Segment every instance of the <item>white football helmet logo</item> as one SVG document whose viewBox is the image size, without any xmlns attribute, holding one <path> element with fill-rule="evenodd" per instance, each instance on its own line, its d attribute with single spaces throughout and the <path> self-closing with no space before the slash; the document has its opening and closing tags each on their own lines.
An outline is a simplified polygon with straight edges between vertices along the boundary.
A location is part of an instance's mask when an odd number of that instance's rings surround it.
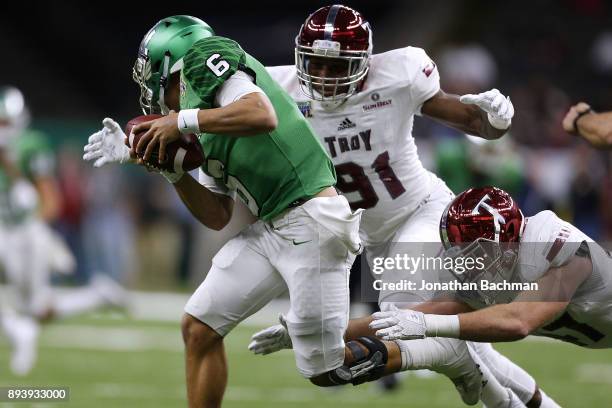
<svg viewBox="0 0 612 408">
<path fill-rule="evenodd" d="M 490 197 L 487 193 L 478 203 L 472 211 L 470 215 L 479 215 L 481 207 L 483 209 L 492 215 L 495 229 L 495 242 L 499 242 L 499 238 L 501 229 L 501 224 L 506 224 L 505 218 L 500 214 L 498 210 L 485 201 L 490 200 Z"/>
</svg>

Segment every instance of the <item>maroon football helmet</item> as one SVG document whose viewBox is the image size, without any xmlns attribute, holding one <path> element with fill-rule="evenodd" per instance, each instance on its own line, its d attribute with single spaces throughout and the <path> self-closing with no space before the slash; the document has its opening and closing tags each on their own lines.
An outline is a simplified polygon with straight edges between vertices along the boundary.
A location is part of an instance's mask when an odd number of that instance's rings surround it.
<svg viewBox="0 0 612 408">
<path fill-rule="evenodd" d="M 444 211 L 440 223 L 440 234 L 447 256 L 458 257 L 482 258 L 484 267 L 477 270 L 459 273 L 452 271 L 456 277 L 463 281 L 474 281 L 485 279 L 491 281 L 508 280 L 512 279 L 514 267 L 518 258 L 518 249 L 521 236 L 524 226 L 524 216 L 516 203 L 508 193 L 496 187 L 485 187 L 468 189 L 457 196 Z"/>
<path fill-rule="evenodd" d="M 302 89 L 311 99 L 326 101 L 334 101 L 343 100 L 357 92 L 361 83 L 366 76 L 369 69 L 369 58 L 372 52 L 372 31 L 369 24 L 360 13 L 349 7 L 341 5 L 333 5 L 320 8 L 308 17 L 302 26 L 296 38 L 295 59 L 298 79 Z M 330 64 L 342 62 L 342 74 L 336 76 L 311 74 L 309 65 L 313 57 L 319 59 L 329 59 Z"/>
<path fill-rule="evenodd" d="M 451 203 L 443 214 L 440 225 L 440 232 L 442 241 L 447 249 L 453 245 L 469 243 L 482 239 L 500 243 L 519 242 L 524 222 L 523 214 L 511 196 L 506 192 L 496 187 L 484 187 L 482 188 L 471 188 L 458 195 Z"/>
</svg>

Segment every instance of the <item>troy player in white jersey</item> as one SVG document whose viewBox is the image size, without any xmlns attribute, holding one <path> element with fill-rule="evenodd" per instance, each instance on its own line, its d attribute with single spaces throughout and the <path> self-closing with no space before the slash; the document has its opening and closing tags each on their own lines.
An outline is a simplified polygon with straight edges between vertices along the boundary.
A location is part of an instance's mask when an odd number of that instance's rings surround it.
<svg viewBox="0 0 612 408">
<path fill-rule="evenodd" d="M 496 139 L 504 135 L 510 125 L 514 110 L 510 100 L 496 90 L 460 97 L 444 93 L 440 88 L 440 79 L 436 65 L 421 48 L 408 47 L 372 55 L 372 33 L 369 25 L 359 13 L 348 7 L 336 5 L 321 8 L 310 16 L 302 27 L 296 39 L 296 65 L 267 68 L 271 75 L 294 99 L 315 130 L 334 163 L 338 178 L 337 187 L 349 200 L 352 207 L 366 209 L 362 217 L 360 233 L 368 263 L 372 266 L 373 258 L 392 256 L 394 243 L 410 242 L 414 251 L 420 253 L 431 246 L 418 243 L 439 242 L 437 226 L 440 214 L 453 195 L 442 180 L 422 166 L 412 134 L 414 115 L 424 114 L 459 130 L 488 139 Z M 383 309 L 391 302 L 419 302 L 425 300 L 420 293 L 381 293 L 379 300 Z"/>
<path fill-rule="evenodd" d="M 401 310 L 376 314 L 371 326 L 380 330 L 376 333 L 386 339 L 421 338 L 432 335 L 429 326 L 443 320 L 452 324 L 454 329 L 438 325 L 438 334 L 477 341 L 511 341 L 521 339 L 530 334 L 555 338 L 589 348 L 612 348 L 612 255 L 574 226 L 560 219 L 552 211 L 543 211 L 526 219 L 506 191 L 490 187 L 468 190 L 457 197 L 445 212 L 441 220 L 440 232 L 445 246 L 455 256 L 481 256 L 486 252 L 491 260 L 476 273 L 453 273 L 458 280 L 467 283 L 474 283 L 478 290 L 456 292 L 453 300 L 420 305 L 421 312 Z M 491 288 L 489 282 L 514 284 L 515 286 Z M 448 320 L 450 313 L 458 313 Z"/>
<path fill-rule="evenodd" d="M 454 195 L 440 179 L 422 166 L 412 134 L 414 115 L 426 115 L 464 132 L 490 139 L 500 138 L 509 128 L 514 111 L 510 100 L 495 89 L 478 95 L 455 96 L 442 92 L 437 67 L 422 48 L 408 47 L 371 56 L 372 40 L 370 27 L 361 14 L 345 6 L 336 5 L 320 8 L 307 19 L 296 39 L 296 65 L 269 67 L 268 72 L 292 97 L 315 130 L 334 163 L 338 178 L 337 188 L 346 196 L 354 209 L 363 208 L 360 232 L 368 264 L 376 257 L 392 257 L 396 250 L 394 243 L 411 243 L 413 251 L 420 253 L 432 247 L 423 243 L 439 242 L 438 227 L 440 216 Z M 519 386 L 517 394 L 525 402 L 539 401 L 540 395 L 532 378 L 491 348 L 485 351 L 505 369 L 503 383 L 510 387 L 507 377 L 525 379 L 530 385 L 529 390 Z M 285 335 L 282 326 L 274 326 L 255 335 L 250 347 L 255 353 L 269 353 L 287 345 L 277 340 Z M 379 302 L 383 311 L 398 302 L 415 304 L 426 300 L 421 293 L 380 293 Z M 368 319 L 352 320 L 346 337 L 350 339 L 368 332 Z M 416 362 L 418 353 L 413 350 L 411 369 L 426 366 Z M 431 343 L 431 349 L 444 347 Z"/>
<path fill-rule="evenodd" d="M 338 178 L 337 188 L 346 196 L 353 207 L 367 209 L 361 220 L 362 243 L 369 248 L 389 242 L 414 211 L 437 189 L 445 189 L 447 200 L 452 195 L 434 174 L 424 168 L 419 158 L 412 132 L 414 115 L 420 113 L 422 104 L 440 91 L 439 75 L 435 65 L 421 48 L 407 47 L 373 55 L 370 60 L 369 71 L 360 91 L 338 102 L 311 100 L 301 89 L 295 66 L 284 66 L 267 68 L 272 75 L 294 99 L 315 130 L 334 163 Z"/>
</svg>

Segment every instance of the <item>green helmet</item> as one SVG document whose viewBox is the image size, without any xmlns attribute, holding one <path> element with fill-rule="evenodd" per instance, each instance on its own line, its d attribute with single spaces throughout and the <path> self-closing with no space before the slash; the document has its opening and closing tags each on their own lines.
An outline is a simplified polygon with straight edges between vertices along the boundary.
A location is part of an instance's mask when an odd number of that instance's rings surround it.
<svg viewBox="0 0 612 408">
<path fill-rule="evenodd" d="M 137 59 L 133 69 L 133 79 L 141 88 L 140 104 L 144 114 L 157 113 L 168 114 L 168 109 L 164 102 L 164 90 L 168 83 L 168 77 L 182 68 L 184 56 L 194 43 L 203 38 L 214 36 L 212 28 L 202 20 L 191 16 L 183 15 L 178 15 L 165 18 L 156 23 L 144 37 L 140 45 Z"/>
</svg>

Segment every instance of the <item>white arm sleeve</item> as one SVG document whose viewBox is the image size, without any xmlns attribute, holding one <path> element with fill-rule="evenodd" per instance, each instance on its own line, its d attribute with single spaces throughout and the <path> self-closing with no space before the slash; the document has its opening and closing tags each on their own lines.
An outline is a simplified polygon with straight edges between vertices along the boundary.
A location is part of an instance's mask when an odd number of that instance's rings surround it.
<svg viewBox="0 0 612 408">
<path fill-rule="evenodd" d="M 215 193 L 226 195 L 230 197 L 235 200 L 236 192 L 235 190 L 231 190 L 226 186 L 217 180 L 211 177 L 206 174 L 200 169 L 198 171 L 198 179 L 199 183 L 208 189 Z"/>
<path fill-rule="evenodd" d="M 256 85 L 253 78 L 243 71 L 237 71 L 223 83 L 215 95 L 214 104 L 215 107 L 223 107 L 234 102 L 248 94 L 257 92 L 264 93 L 263 90 Z"/>
</svg>

